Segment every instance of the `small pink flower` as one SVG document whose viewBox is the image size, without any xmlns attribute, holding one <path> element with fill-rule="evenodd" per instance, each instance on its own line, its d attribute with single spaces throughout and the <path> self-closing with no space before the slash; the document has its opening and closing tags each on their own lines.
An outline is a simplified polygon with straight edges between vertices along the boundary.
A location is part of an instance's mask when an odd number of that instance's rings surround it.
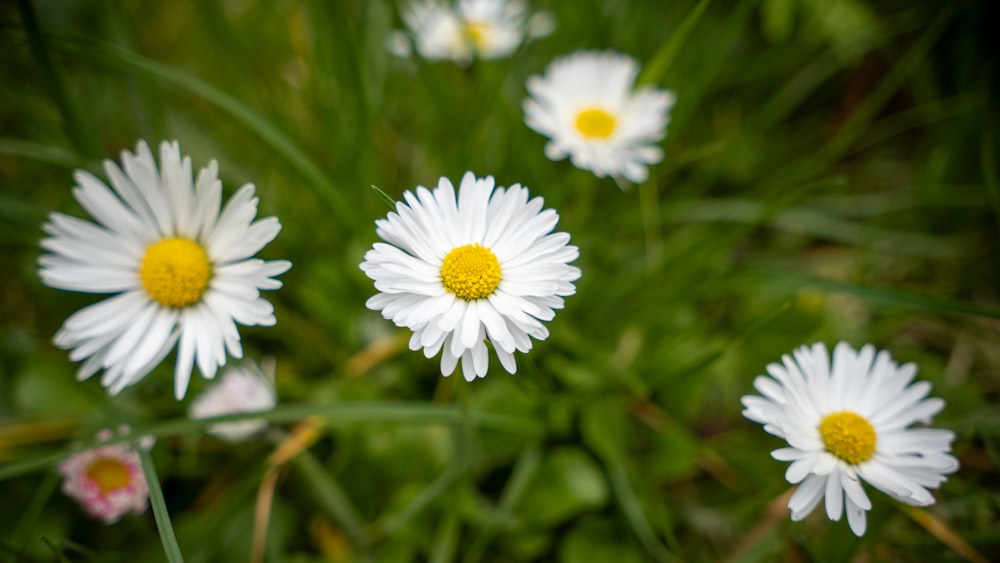
<svg viewBox="0 0 1000 563">
<path fill-rule="evenodd" d="M 62 489 L 65 494 L 79 502 L 90 516 L 100 519 L 106 524 L 113 524 L 127 513 L 140 514 L 147 509 L 149 491 L 138 454 L 130 445 L 123 443 L 102 446 L 74 454 L 59 465 L 59 472 L 64 478 Z M 113 436 L 110 430 L 102 430 L 98 435 L 99 439 L 106 440 Z"/>
</svg>

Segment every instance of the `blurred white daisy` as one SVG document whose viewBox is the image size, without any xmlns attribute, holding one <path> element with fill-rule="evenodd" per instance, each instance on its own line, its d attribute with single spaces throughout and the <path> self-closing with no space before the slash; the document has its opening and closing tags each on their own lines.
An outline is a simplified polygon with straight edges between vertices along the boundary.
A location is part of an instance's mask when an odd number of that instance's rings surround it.
<svg viewBox="0 0 1000 563">
<path fill-rule="evenodd" d="M 274 361 L 267 361 L 262 364 L 262 369 L 251 363 L 238 367 L 228 367 L 223 370 L 219 379 L 193 400 L 189 410 L 189 418 L 200 419 L 230 414 L 270 411 L 276 404 L 276 394 L 274 386 Z M 206 432 L 229 442 L 239 442 L 249 438 L 266 428 L 267 422 L 258 418 L 244 421 L 220 423 L 209 427 Z"/>
<path fill-rule="evenodd" d="M 508 188 L 495 187 L 494 177 L 477 178 L 468 171 L 461 181 L 457 196 L 450 180 L 442 177 L 434 191 L 418 185 L 416 193 L 404 192 L 404 198 L 387 217 L 376 221 L 377 234 L 388 243 L 375 243 L 360 266 L 380 293 L 369 299 L 366 305 L 400 326 L 412 329 L 411 350 L 422 349 L 428 359 L 441 351 L 441 373 L 450 376 L 461 358 L 464 377 L 469 380 L 486 375 L 489 361 L 486 340 L 491 343 L 503 367 L 510 373 L 516 373 L 514 351 L 527 352 L 532 348 L 531 338 L 543 340 L 549 335 L 542 321 L 549 321 L 564 304 L 563 297 L 575 293 L 574 281 L 580 277 L 580 269 L 567 264 L 578 257 L 578 248 L 569 244 L 569 234 L 551 232 L 559 218 L 554 210 L 542 210 L 543 198 L 529 199 L 528 190 L 516 183 Z"/>
<path fill-rule="evenodd" d="M 665 137 L 670 111 L 676 100 L 672 92 L 645 87 L 632 91 L 639 67 L 635 59 L 611 51 L 605 52 L 578 52 L 553 61 L 542 76 L 530 76 L 527 82 L 529 97 L 524 100 L 523 106 L 527 126 L 550 139 L 545 148 L 545 154 L 551 161 L 569 157 L 574 166 L 591 171 L 599 177 L 611 176 L 639 183 L 648 178 L 647 166 L 662 160 L 662 150 L 655 144 Z"/>
<path fill-rule="evenodd" d="M 449 60 L 466 63 L 477 57 L 485 59 L 494 59 L 508 56 L 527 40 L 547 35 L 554 29 L 554 19 L 546 12 L 530 14 L 525 4 L 518 0 L 461 0 L 454 6 L 435 0 L 416 0 L 403 10 L 402 15 L 417 52 L 424 58 L 432 60 Z M 397 33 L 389 37 L 389 47 L 393 53 L 404 56 L 409 54 L 407 39 Z"/>
<path fill-rule="evenodd" d="M 58 471 L 63 478 L 62 489 L 65 494 L 78 502 L 90 516 L 100 519 L 106 524 L 112 524 L 128 513 L 139 514 L 147 510 L 149 491 L 138 454 L 131 445 L 124 443 L 118 444 L 101 446 L 74 454 L 59 464 Z M 111 430 L 103 430 L 97 434 L 99 440 L 106 441 L 113 437 Z"/>
<path fill-rule="evenodd" d="M 81 381 L 104 369 L 101 382 L 113 395 L 144 377 L 176 346 L 175 393 L 179 399 L 185 394 L 194 364 L 209 379 L 226 361 L 226 356 L 242 357 L 242 349 L 236 325 L 274 325 L 273 306 L 260 296 L 260 290 L 280 288 L 282 282 L 272 279 L 292 266 L 287 260 L 265 261 L 252 257 L 282 229 L 274 216 L 256 221 L 257 201 L 252 183 L 239 188 L 220 212 L 222 188 L 215 160 L 200 172 L 193 183 L 190 158 L 181 156 L 177 142 L 161 144 L 159 169 L 147 144 L 140 140 L 135 153 L 121 152 L 122 169 L 108 159 L 103 165 L 111 183 L 111 189 L 87 171 L 77 170 L 74 196 L 96 223 L 53 212 L 43 228 L 49 236 L 40 243 L 49 253 L 39 258 L 41 280 L 50 287 L 81 292 L 117 294 L 70 315 L 53 339 L 57 346 L 70 350 L 71 361 L 85 360 L 76 374 Z"/>
<path fill-rule="evenodd" d="M 916 422 L 926 423 L 945 406 L 940 398 L 926 398 L 931 388 L 928 382 L 912 383 L 917 370 L 913 362 L 898 367 L 888 351 L 877 351 L 870 343 L 857 351 L 842 341 L 834 349 L 832 366 L 824 343 L 797 349 L 793 357 L 783 356 L 783 365 L 773 363 L 766 367 L 771 377 L 757 376 L 753 386 L 762 394 L 743 396 L 744 416 L 763 425 L 767 432 L 786 440 L 790 446 L 772 451 L 774 459 L 791 462 L 786 472 L 786 480 L 799 486 L 787 503 L 794 521 L 802 520 L 823 500 L 829 518 L 837 522 L 845 511 L 851 530 L 860 537 L 866 529 L 866 512 L 872 506 L 861 484 L 862 480 L 897 500 L 910 505 L 925 506 L 935 502 L 929 490 L 936 488 L 958 469 L 958 461 L 949 453 L 955 434 L 946 430 L 910 426 Z"/>
</svg>

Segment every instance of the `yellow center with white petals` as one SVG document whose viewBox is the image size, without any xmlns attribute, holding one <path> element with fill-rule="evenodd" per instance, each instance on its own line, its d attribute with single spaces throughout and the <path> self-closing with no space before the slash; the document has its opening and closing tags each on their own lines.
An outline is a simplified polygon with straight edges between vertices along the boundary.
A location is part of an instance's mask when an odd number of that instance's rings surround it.
<svg viewBox="0 0 1000 563">
<path fill-rule="evenodd" d="M 471 22 L 465 22 L 464 29 L 466 35 L 476 49 L 481 52 L 485 50 L 486 46 L 486 38 L 490 30 L 490 24 L 469 21 Z"/>
<path fill-rule="evenodd" d="M 603 109 L 595 107 L 582 110 L 578 113 L 575 119 L 575 125 L 579 133 L 587 138 L 594 139 L 605 139 L 611 136 L 614 132 L 617 126 L 617 122 L 614 116 Z"/>
<path fill-rule="evenodd" d="M 89 479 L 97 484 L 103 494 L 122 488 L 128 485 L 130 481 L 129 469 L 120 460 L 113 458 L 98 458 L 87 467 L 86 474 Z"/>
<path fill-rule="evenodd" d="M 859 464 L 871 458 L 875 451 L 877 439 L 876 431 L 869 421 L 863 417 L 851 411 L 842 411 L 829 414 L 822 419 L 819 426 L 819 431 L 826 450 L 841 459 L 851 464 Z"/>
<path fill-rule="evenodd" d="M 453 249 L 445 256 L 441 268 L 441 279 L 446 290 L 465 300 L 473 300 L 485 298 L 494 292 L 501 279 L 501 268 L 498 260 L 490 249 L 476 243 L 462 246 Z"/>
<path fill-rule="evenodd" d="M 148 247 L 139 272 L 143 288 L 152 299 L 166 307 L 185 307 L 198 302 L 208 286 L 212 272 L 212 267 L 203 248 L 198 243 L 185 239 L 172 238 L 159 241 Z"/>
</svg>

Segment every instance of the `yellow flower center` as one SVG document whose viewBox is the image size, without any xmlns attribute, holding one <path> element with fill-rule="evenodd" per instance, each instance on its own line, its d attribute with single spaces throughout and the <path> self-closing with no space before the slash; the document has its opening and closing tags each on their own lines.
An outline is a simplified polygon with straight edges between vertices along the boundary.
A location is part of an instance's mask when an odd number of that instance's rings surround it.
<svg viewBox="0 0 1000 563">
<path fill-rule="evenodd" d="M 486 46 L 485 41 L 490 28 L 489 24 L 469 21 L 464 23 L 464 30 L 468 38 L 476 49 L 479 51 L 483 51 Z"/>
<path fill-rule="evenodd" d="M 871 458 L 875 452 L 877 437 L 875 430 L 869 421 L 854 412 L 842 411 L 830 414 L 823 418 L 819 426 L 819 431 L 826 450 L 841 459 L 851 464 L 861 463 Z"/>
<path fill-rule="evenodd" d="M 578 131 L 585 137 L 593 139 L 605 139 L 611 136 L 614 132 L 617 125 L 615 117 L 603 109 L 594 107 L 585 109 L 577 114 L 575 121 L 575 125 Z"/>
<path fill-rule="evenodd" d="M 86 471 L 87 477 L 98 485 L 102 493 L 105 494 L 128 485 L 130 481 L 129 470 L 118 459 L 112 458 L 99 458 L 90 464 Z"/>
<path fill-rule="evenodd" d="M 199 244 L 189 240 L 177 238 L 160 240 L 148 247 L 140 268 L 140 276 L 143 287 L 151 298 L 166 307 L 184 307 L 198 302 L 208 285 L 213 270 L 204 250 Z"/>
<path fill-rule="evenodd" d="M 491 250 L 479 244 L 475 243 L 458 247 L 452 250 L 445 256 L 441 268 L 441 280 L 448 291 L 465 300 L 472 300 L 485 298 L 494 292 L 501 279 L 501 268 L 498 260 Z"/>
</svg>

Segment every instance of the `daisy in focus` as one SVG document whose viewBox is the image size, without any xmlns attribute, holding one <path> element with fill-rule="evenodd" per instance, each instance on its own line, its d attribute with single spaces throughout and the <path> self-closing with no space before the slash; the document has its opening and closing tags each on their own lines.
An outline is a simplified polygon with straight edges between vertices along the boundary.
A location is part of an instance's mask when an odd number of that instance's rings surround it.
<svg viewBox="0 0 1000 563">
<path fill-rule="evenodd" d="M 665 137 L 671 109 L 676 100 L 672 92 L 645 87 L 632 90 L 640 67 L 635 60 L 627 56 L 608 51 L 604 52 L 578 52 L 553 61 L 542 76 L 530 76 L 527 82 L 529 97 L 523 101 L 526 124 L 535 131 L 548 137 L 544 152 L 550 160 L 560 160 L 568 157 L 575 167 L 593 172 L 598 177 L 624 178 L 639 184 L 648 178 L 648 166 L 662 160 L 663 152 L 656 144 Z"/>
<path fill-rule="evenodd" d="M 200 419 L 230 414 L 269 411 L 276 406 L 276 394 L 274 386 L 274 361 L 263 362 L 263 370 L 250 363 L 240 367 L 227 367 L 222 372 L 220 378 L 194 399 L 189 409 L 189 418 Z M 226 441 L 235 442 L 246 440 L 266 428 L 267 422 L 258 418 L 244 421 L 220 423 L 209 427 L 206 432 Z"/>
<path fill-rule="evenodd" d="M 860 482 L 864 481 L 898 501 L 915 506 L 928 506 L 935 501 L 929 490 L 939 487 L 958 467 L 958 461 L 950 453 L 955 434 L 947 430 L 910 426 L 916 423 L 926 423 L 945 406 L 941 398 L 927 398 L 931 385 L 926 382 L 913 383 L 917 368 L 912 362 L 898 367 L 888 351 L 877 351 L 870 343 L 857 351 L 842 341 L 834 349 L 832 365 L 824 343 L 797 349 L 792 357 L 783 355 L 783 365 L 774 363 L 766 367 L 771 377 L 757 376 L 753 386 L 762 394 L 743 396 L 744 416 L 763 425 L 766 432 L 787 440 L 789 446 L 772 451 L 773 458 L 790 463 L 785 476 L 790 483 L 799 485 L 787 504 L 793 521 L 802 520 L 822 501 L 828 517 L 837 522 L 845 512 L 853 534 L 863 536 L 871 503 Z"/>
<path fill-rule="evenodd" d="M 486 59 L 497 59 L 510 55 L 525 41 L 550 34 L 554 28 L 553 17 L 546 12 L 530 14 L 525 4 L 519 0 L 460 0 L 454 7 L 436 0 L 416 0 L 403 10 L 402 18 L 409 31 L 409 37 L 401 32 L 389 37 L 390 50 L 400 56 L 409 56 L 409 43 L 411 39 L 418 54 L 427 60 L 450 60 L 467 64 L 475 57 Z"/>
<path fill-rule="evenodd" d="M 101 520 L 106 524 L 112 524 L 128 513 L 140 514 L 147 509 L 149 492 L 138 454 L 132 446 L 124 443 L 118 443 L 76 453 L 59 464 L 58 470 L 63 479 L 62 489 L 65 494 L 78 502 L 90 516 Z M 110 430 L 103 430 L 97 436 L 102 442 L 114 437 Z"/>
<path fill-rule="evenodd" d="M 76 374 L 81 381 L 104 369 L 101 382 L 113 395 L 143 378 L 176 346 L 175 393 L 178 399 L 184 397 L 195 363 L 204 377 L 211 378 L 229 355 L 240 359 L 242 351 L 237 325 L 275 325 L 273 306 L 260 296 L 260 291 L 280 288 L 281 282 L 272 278 L 291 268 L 286 260 L 266 261 L 253 258 L 282 228 L 274 216 L 255 221 L 258 203 L 252 183 L 241 186 L 220 211 L 222 187 L 214 160 L 193 179 L 190 157 L 182 158 L 177 142 L 161 144 L 159 168 L 146 142 L 138 142 L 135 155 L 123 150 L 121 168 L 108 159 L 104 164 L 111 188 L 86 171 L 77 170 L 73 195 L 96 223 L 53 212 L 43 228 L 49 236 L 40 243 L 49 253 L 39 258 L 41 280 L 48 286 L 71 291 L 116 294 L 70 315 L 53 339 L 58 347 L 70 350 L 70 360 L 83 362 Z"/>
<path fill-rule="evenodd" d="M 552 232 L 559 218 L 555 210 L 542 210 L 543 198 L 529 199 L 528 190 L 517 183 L 507 188 L 496 187 L 494 177 L 477 178 L 469 171 L 463 177 L 457 194 L 448 178 L 441 178 L 433 191 L 419 185 L 414 193 L 405 191 L 404 198 L 387 217 L 376 221 L 377 233 L 386 243 L 375 243 L 360 266 L 379 292 L 367 301 L 368 308 L 379 311 L 398 326 L 411 328 L 410 350 L 421 350 L 428 359 L 441 352 L 441 373 L 450 376 L 460 359 L 465 380 L 485 377 L 489 363 L 486 341 L 490 342 L 504 369 L 512 374 L 516 372 L 515 351 L 526 353 L 532 348 L 532 339 L 543 340 L 549 335 L 545 325 L 564 304 L 563 297 L 575 294 L 574 282 L 582 275 L 579 269 L 569 264 L 580 254 L 567 233 Z"/>
</svg>

